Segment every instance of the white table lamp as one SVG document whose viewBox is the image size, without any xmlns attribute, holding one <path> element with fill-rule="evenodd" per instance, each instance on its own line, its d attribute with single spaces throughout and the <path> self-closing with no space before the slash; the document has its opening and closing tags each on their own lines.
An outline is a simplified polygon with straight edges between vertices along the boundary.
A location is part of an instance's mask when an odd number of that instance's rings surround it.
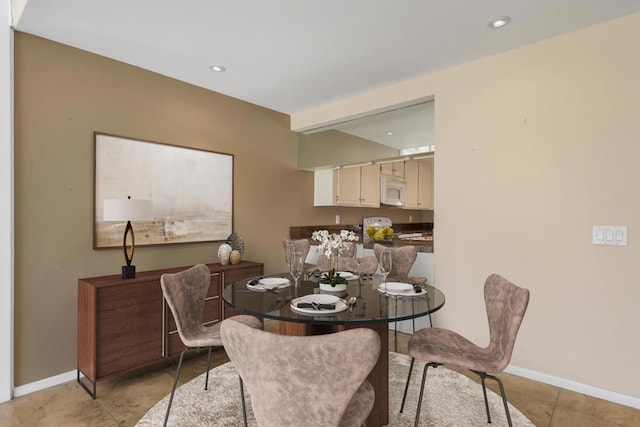
<svg viewBox="0 0 640 427">
<path fill-rule="evenodd" d="M 130 196 L 126 199 L 105 199 L 103 206 L 103 221 L 127 221 L 124 234 L 123 243 L 123 247 L 126 265 L 122 267 L 122 279 L 135 278 L 135 265 L 131 265 L 133 257 L 135 243 L 134 232 L 130 221 L 150 220 L 153 219 L 153 200 L 148 200 L 132 199 Z M 127 235 L 131 233 L 131 243 L 129 251 L 127 249 Z"/>
</svg>

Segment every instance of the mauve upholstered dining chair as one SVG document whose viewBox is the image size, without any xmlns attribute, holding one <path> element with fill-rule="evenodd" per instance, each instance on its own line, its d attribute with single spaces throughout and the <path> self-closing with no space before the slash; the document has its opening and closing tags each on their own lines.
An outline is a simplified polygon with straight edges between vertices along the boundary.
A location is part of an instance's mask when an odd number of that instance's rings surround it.
<svg viewBox="0 0 640 427">
<path fill-rule="evenodd" d="M 306 259 L 310 249 L 310 243 L 308 239 L 282 239 L 282 244 L 285 251 L 287 250 L 287 246 L 289 243 L 293 244 L 295 251 L 300 253 L 304 262 Z M 305 272 L 313 270 L 315 267 L 315 265 L 304 263 L 304 270 Z"/>
<path fill-rule="evenodd" d="M 413 284 L 424 285 L 427 281 L 426 277 L 409 276 L 409 273 L 417 258 L 417 251 L 416 247 L 412 245 L 408 245 L 396 247 L 388 247 L 375 242 L 373 247 L 375 255 L 379 261 L 381 253 L 385 250 L 390 250 L 392 259 L 392 268 L 390 273 L 387 278 L 388 281 L 408 282 Z M 397 350 L 397 322 L 394 322 L 394 350 Z M 412 318 L 412 332 L 416 333 L 415 323 L 416 319 Z M 433 321 L 430 312 L 428 315 L 429 322 L 429 326 L 433 327 Z"/>
<path fill-rule="evenodd" d="M 257 422 L 260 427 L 354 427 L 362 425 L 373 408 L 375 397 L 373 388 L 366 378 L 377 362 L 380 352 L 380 338 L 374 330 L 366 328 L 352 329 L 330 334 L 311 336 L 286 336 L 253 329 L 230 318 L 222 321 L 221 334 L 227 354 L 246 385 Z"/>
<path fill-rule="evenodd" d="M 208 347 L 208 357 L 204 390 L 208 390 L 208 384 L 212 346 L 222 346 L 222 341 L 220 335 L 220 323 L 209 326 L 202 326 L 202 317 L 205 299 L 209 288 L 211 278 L 209 269 L 205 264 L 200 264 L 180 272 L 171 274 L 162 274 L 161 279 L 161 286 L 164 297 L 168 304 L 175 320 L 179 337 L 186 347 L 181 353 L 174 380 L 171 394 L 168 404 L 164 422 L 166 427 L 184 355 L 188 351 Z M 251 316 L 241 315 L 233 317 L 250 328 L 262 329 L 262 324 L 259 319 Z M 243 390 L 242 379 L 240 378 L 241 395 L 243 396 Z M 242 397 L 243 411 L 245 408 L 244 397 Z M 246 413 L 243 413 L 245 420 L 246 426 Z"/>
<path fill-rule="evenodd" d="M 375 256 L 379 259 L 381 254 L 384 250 L 388 250 L 391 252 L 392 260 L 392 268 L 390 273 L 386 279 L 390 281 L 405 281 L 416 284 L 425 284 L 428 278 L 424 277 L 419 277 L 409 276 L 409 273 L 417 258 L 417 251 L 416 247 L 412 245 L 408 245 L 396 247 L 388 247 L 375 242 L 373 248 Z"/>
<path fill-rule="evenodd" d="M 425 328 L 414 333 L 409 340 L 408 347 L 412 359 L 400 411 L 403 409 L 415 359 L 427 362 L 424 369 L 414 425 L 418 425 L 425 382 L 428 368 L 445 364 L 468 369 L 480 376 L 482 384 L 488 423 L 491 421 L 485 382 L 487 378 L 495 380 L 499 386 L 509 426 L 512 424 L 503 384 L 498 377 L 488 374 L 502 372 L 509 364 L 517 334 L 527 308 L 530 294 L 528 289 L 521 288 L 499 275 L 493 274 L 486 279 L 484 287 L 484 296 L 489 325 L 490 339 L 488 346 L 483 348 L 476 345 L 455 332 L 440 328 Z"/>
</svg>

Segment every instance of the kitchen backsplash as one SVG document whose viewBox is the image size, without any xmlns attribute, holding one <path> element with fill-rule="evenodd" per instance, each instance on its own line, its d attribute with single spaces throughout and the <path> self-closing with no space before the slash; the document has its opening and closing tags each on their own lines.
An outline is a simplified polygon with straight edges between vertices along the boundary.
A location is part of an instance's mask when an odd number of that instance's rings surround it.
<svg viewBox="0 0 640 427">
<path fill-rule="evenodd" d="M 312 233 L 317 230 L 321 230 L 325 229 L 331 232 L 338 232 L 343 229 L 353 231 L 362 238 L 363 235 L 362 224 L 335 224 L 331 225 L 322 225 L 294 226 L 290 227 L 289 234 L 289 239 L 311 238 Z M 433 229 L 433 223 L 394 223 L 392 227 L 394 229 L 394 233 L 431 233 Z"/>
</svg>

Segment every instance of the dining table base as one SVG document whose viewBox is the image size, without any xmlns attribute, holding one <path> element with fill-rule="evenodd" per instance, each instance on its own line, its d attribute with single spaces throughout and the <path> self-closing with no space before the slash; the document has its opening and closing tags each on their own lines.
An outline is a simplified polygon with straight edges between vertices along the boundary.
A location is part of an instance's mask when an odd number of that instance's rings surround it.
<svg viewBox="0 0 640 427">
<path fill-rule="evenodd" d="M 388 381 L 389 361 L 388 349 L 389 347 L 389 333 L 388 324 L 379 322 L 356 325 L 334 325 L 312 324 L 280 321 L 279 328 L 281 335 L 300 336 L 320 335 L 337 332 L 347 329 L 351 329 L 365 327 L 375 330 L 379 335 L 381 343 L 381 350 L 379 358 L 376 364 L 369 375 L 368 380 L 374 388 L 375 396 L 375 400 L 373 408 L 367 419 L 366 425 L 369 427 L 376 427 L 388 425 L 389 421 L 389 385 Z"/>
</svg>

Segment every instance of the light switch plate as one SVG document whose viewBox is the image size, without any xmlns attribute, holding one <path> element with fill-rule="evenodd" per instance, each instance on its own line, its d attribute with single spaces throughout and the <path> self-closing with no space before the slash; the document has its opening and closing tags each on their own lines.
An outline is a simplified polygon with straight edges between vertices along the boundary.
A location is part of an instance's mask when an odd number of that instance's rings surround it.
<svg viewBox="0 0 640 427">
<path fill-rule="evenodd" d="M 616 246 L 627 245 L 627 226 L 593 226 L 592 235 L 592 243 L 598 245 L 614 245 Z"/>
</svg>

